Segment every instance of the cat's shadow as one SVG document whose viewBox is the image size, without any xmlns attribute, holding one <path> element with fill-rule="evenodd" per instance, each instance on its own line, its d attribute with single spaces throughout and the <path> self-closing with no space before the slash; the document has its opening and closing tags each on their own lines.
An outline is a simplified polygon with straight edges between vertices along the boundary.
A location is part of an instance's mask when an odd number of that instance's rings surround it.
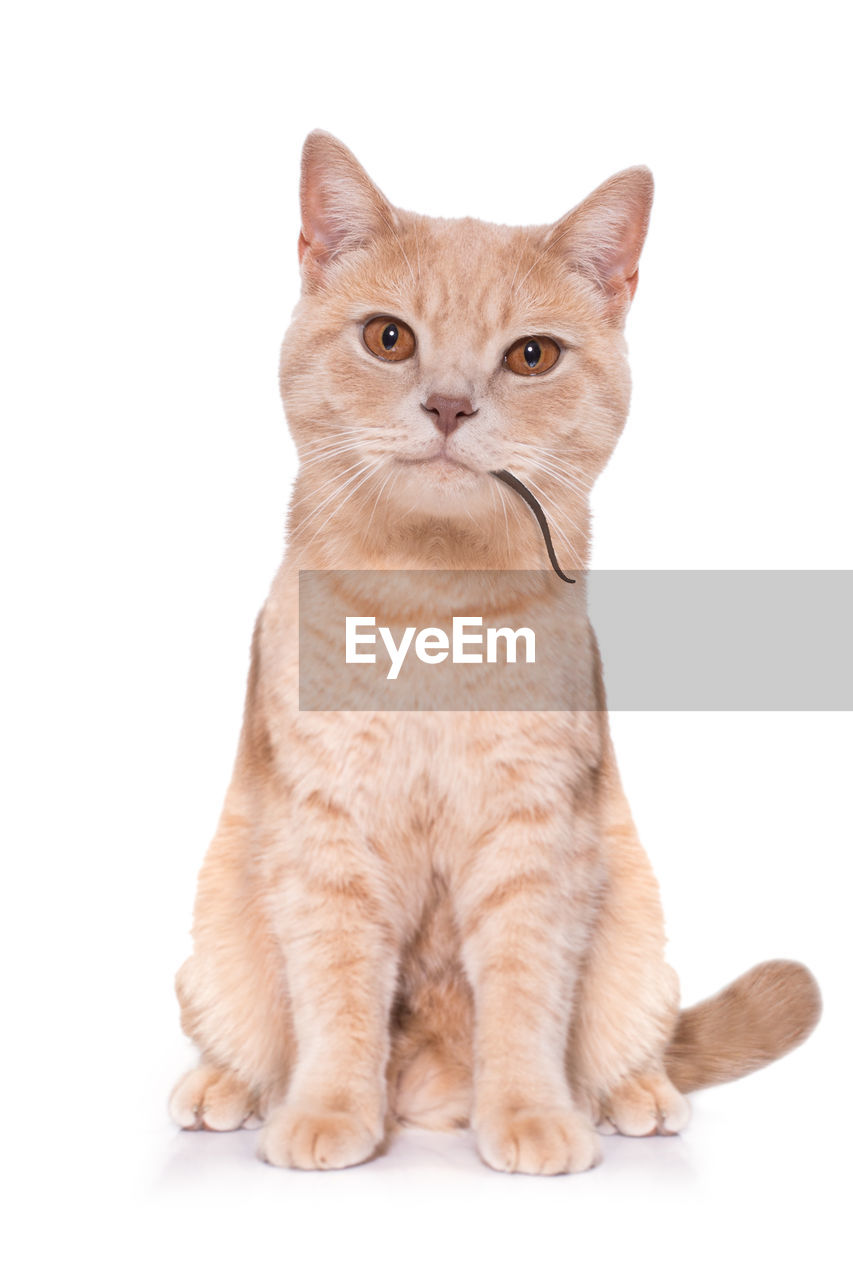
<svg viewBox="0 0 853 1280">
<path fill-rule="evenodd" d="M 232 1178 L 239 1168 L 244 1175 L 267 1181 L 274 1176 L 308 1182 L 308 1176 L 296 1171 L 274 1170 L 256 1159 L 257 1132 L 240 1131 L 227 1133 L 176 1132 L 166 1146 L 161 1172 L 155 1177 L 151 1191 L 167 1193 L 180 1189 L 197 1189 Z M 395 1138 L 385 1154 L 355 1169 L 310 1175 L 310 1183 L 357 1179 L 361 1185 L 376 1178 L 451 1170 L 465 1179 L 496 1176 L 479 1160 L 473 1135 L 469 1129 L 446 1134 L 406 1127 Z M 602 1137 L 604 1160 L 593 1175 L 611 1180 L 639 1179 L 686 1186 L 694 1183 L 697 1176 L 689 1137 L 628 1138 L 616 1135 Z"/>
<path fill-rule="evenodd" d="M 684 1186 L 695 1182 L 697 1175 L 692 1156 L 692 1149 L 689 1134 L 685 1136 L 638 1138 L 625 1137 L 619 1134 L 602 1138 L 604 1158 L 601 1168 L 609 1177 L 640 1177 L 644 1180 L 674 1183 Z"/>
</svg>

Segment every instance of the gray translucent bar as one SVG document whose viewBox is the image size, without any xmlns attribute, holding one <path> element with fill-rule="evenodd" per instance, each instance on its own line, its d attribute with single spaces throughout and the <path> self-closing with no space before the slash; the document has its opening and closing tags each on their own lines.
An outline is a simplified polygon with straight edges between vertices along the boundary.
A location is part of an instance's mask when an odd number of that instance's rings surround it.
<svg viewBox="0 0 853 1280">
<path fill-rule="evenodd" d="M 304 571 L 299 574 L 300 629 L 299 704 L 301 710 L 601 710 L 600 688 L 591 674 L 595 660 L 590 621 L 602 655 L 607 706 L 614 710 L 794 711 L 853 710 L 853 571 L 596 571 L 576 574 L 576 585 L 565 584 L 548 571 L 497 573 L 426 571 Z M 369 616 L 395 633 L 431 626 L 450 632 L 454 614 L 481 616 L 484 625 L 526 627 L 536 634 L 536 661 L 457 666 L 450 658 L 432 666 L 416 660 L 413 647 L 395 679 L 388 679 L 389 661 L 379 643 L 362 649 L 377 654 L 375 665 L 345 663 L 346 616 Z"/>
<path fill-rule="evenodd" d="M 589 608 L 602 653 L 608 704 L 615 710 L 853 710 L 853 571 L 596 571 L 588 574 Z"/>
</svg>

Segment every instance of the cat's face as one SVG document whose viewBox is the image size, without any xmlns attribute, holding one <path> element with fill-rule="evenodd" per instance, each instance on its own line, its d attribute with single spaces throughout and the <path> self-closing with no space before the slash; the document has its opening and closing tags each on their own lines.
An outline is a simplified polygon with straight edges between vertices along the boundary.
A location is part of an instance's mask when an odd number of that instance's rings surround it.
<svg viewBox="0 0 853 1280">
<path fill-rule="evenodd" d="M 345 148 L 326 134 L 311 134 L 306 144 L 302 182 L 303 226 L 300 244 L 304 289 L 282 352 L 281 383 L 288 416 L 305 471 L 315 470 L 324 482 L 339 477 L 338 502 L 366 502 L 386 515 L 481 521 L 497 510 L 493 472 L 506 468 L 565 511 L 572 493 L 586 492 L 614 447 L 627 412 L 630 385 L 621 326 L 633 293 L 651 197 L 651 176 L 642 168 L 619 175 L 553 227 L 513 228 L 464 219 L 446 220 L 418 216 L 392 208 Z"/>
</svg>

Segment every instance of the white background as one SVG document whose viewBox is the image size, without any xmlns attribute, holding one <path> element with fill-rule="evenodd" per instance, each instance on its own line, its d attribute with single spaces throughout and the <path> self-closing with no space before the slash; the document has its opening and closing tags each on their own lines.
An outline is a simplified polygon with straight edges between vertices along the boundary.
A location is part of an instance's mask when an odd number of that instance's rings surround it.
<svg viewBox="0 0 853 1280">
<path fill-rule="evenodd" d="M 356 1171 L 319 1175 L 274 1171 L 253 1160 L 254 1135 L 176 1134 L 164 1114 L 167 1091 L 193 1055 L 180 1036 L 171 977 L 186 953 L 195 876 L 217 816 L 236 743 L 251 626 L 278 560 L 293 459 L 276 393 L 277 348 L 297 295 L 298 159 L 304 133 L 320 125 L 344 138 L 395 202 L 424 212 L 522 222 L 553 220 L 618 167 L 645 161 L 657 175 L 657 201 L 629 330 L 636 389 L 628 430 L 595 495 L 597 568 L 851 568 L 849 67 L 840 4 L 401 4 L 37 3 L 7 5 L 0 45 L 3 122 L 3 373 L 4 717 L 4 1152 L 7 1274 L 117 1276 L 526 1276 L 839 1275 L 844 1266 L 849 1087 L 850 716 L 839 715 L 621 714 L 613 724 L 628 793 L 662 884 L 674 960 L 689 1002 L 772 954 L 806 960 L 824 987 L 826 1017 L 808 1046 L 760 1075 L 696 1097 L 693 1124 L 682 1139 L 606 1139 L 604 1166 L 577 1179 L 504 1178 L 479 1165 L 469 1136 L 405 1135 L 386 1158 Z"/>
</svg>

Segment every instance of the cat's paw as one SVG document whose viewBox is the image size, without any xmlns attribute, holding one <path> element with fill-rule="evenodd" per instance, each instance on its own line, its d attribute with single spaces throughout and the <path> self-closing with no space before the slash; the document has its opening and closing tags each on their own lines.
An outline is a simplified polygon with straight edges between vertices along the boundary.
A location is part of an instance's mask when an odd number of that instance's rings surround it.
<svg viewBox="0 0 853 1280">
<path fill-rule="evenodd" d="M 258 1156 L 269 1164 L 306 1170 L 324 1170 L 339 1169 L 363 1163 L 375 1155 L 384 1135 L 384 1126 L 369 1123 L 356 1112 L 317 1108 L 307 1108 L 285 1104 L 272 1113 L 263 1130 L 258 1149 Z"/>
<path fill-rule="evenodd" d="M 199 1066 L 183 1076 L 173 1090 L 169 1103 L 169 1112 L 175 1123 L 183 1129 L 205 1129 L 220 1131 L 259 1127 L 263 1121 L 258 1112 L 257 1099 L 249 1087 L 232 1072 L 209 1066 Z"/>
<path fill-rule="evenodd" d="M 632 1077 L 618 1085 L 602 1105 L 599 1128 L 606 1132 L 618 1132 L 627 1136 L 675 1135 L 687 1125 L 690 1113 L 689 1102 L 674 1086 L 663 1072 Z"/>
<path fill-rule="evenodd" d="M 476 1128 L 478 1146 L 481 1157 L 491 1168 L 503 1172 L 551 1175 L 582 1172 L 595 1166 L 601 1158 L 600 1144 L 593 1128 L 582 1114 L 567 1108 L 519 1108 L 503 1109 L 479 1119 Z"/>
</svg>

